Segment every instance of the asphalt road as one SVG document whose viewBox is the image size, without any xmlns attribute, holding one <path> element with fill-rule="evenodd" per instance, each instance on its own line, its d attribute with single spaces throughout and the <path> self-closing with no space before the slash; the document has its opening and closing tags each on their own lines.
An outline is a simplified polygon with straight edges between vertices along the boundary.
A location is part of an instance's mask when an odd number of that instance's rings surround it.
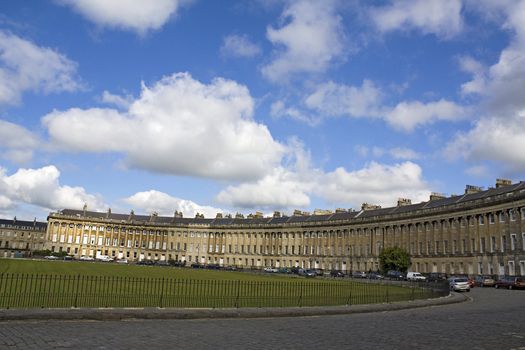
<svg viewBox="0 0 525 350">
<path fill-rule="evenodd" d="M 314 317 L 247 319 L 91 321 L 9 321 L 0 323 L 0 349 L 273 349 L 422 349 L 525 349 L 525 291 L 474 288 L 469 294 L 472 300 L 464 303 L 416 309 L 375 313 Z"/>
</svg>

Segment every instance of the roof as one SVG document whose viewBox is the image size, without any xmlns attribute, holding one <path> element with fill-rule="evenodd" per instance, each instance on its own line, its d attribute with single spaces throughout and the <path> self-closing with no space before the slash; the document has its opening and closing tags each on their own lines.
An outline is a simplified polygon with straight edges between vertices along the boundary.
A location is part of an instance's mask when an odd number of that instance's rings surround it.
<svg viewBox="0 0 525 350">
<path fill-rule="evenodd" d="M 41 222 L 33 220 L 34 221 L 29 221 L 14 219 L 0 219 L 0 226 L 2 226 L 17 229 L 33 229 L 45 231 L 47 228 L 47 222 Z"/>
<path fill-rule="evenodd" d="M 101 212 L 66 209 L 62 210 L 59 214 L 69 216 L 99 219 L 108 219 L 118 221 L 126 221 L 130 220 L 138 224 L 145 224 L 152 222 L 159 224 L 227 226 L 230 225 L 271 225 L 294 224 L 351 220 L 357 218 L 370 218 L 391 215 L 411 213 L 422 210 L 438 208 L 445 208 L 452 205 L 463 204 L 474 201 L 491 197 L 520 192 L 525 191 L 525 182 L 522 182 L 497 188 L 493 188 L 475 193 L 447 197 L 414 204 L 368 210 L 340 212 L 318 215 L 300 215 L 272 217 L 232 218 L 228 217 L 220 218 L 184 218 L 172 216 L 163 216 L 120 214 L 108 212 Z M 2 220 L 6 222 L 11 222 L 14 220 Z M 37 223 L 41 225 L 46 225 L 46 223 Z M 24 223 L 34 224 L 28 221 Z"/>
</svg>

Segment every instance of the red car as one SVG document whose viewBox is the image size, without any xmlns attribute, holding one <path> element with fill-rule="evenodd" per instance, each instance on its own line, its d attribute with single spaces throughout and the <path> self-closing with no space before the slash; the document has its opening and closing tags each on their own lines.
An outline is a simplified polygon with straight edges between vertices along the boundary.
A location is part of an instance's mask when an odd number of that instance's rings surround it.
<svg viewBox="0 0 525 350">
<path fill-rule="evenodd" d="M 525 278 L 523 277 L 510 276 L 506 276 L 501 278 L 495 283 L 494 287 L 497 288 L 520 289 L 525 289 Z"/>
</svg>

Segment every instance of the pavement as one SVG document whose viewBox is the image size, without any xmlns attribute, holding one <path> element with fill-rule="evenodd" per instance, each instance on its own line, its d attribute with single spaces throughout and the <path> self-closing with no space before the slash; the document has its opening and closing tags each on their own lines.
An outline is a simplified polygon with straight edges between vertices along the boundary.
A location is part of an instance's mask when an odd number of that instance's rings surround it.
<svg viewBox="0 0 525 350">
<path fill-rule="evenodd" d="M 411 301 L 374 304 L 316 307 L 255 308 L 76 308 L 54 309 L 0 309 L 0 321 L 21 320 L 97 320 L 101 321 L 137 319 L 203 319 L 226 318 L 250 318 L 283 317 L 318 316 L 368 313 L 420 308 L 431 307 L 464 302 L 470 300 L 467 294 L 451 292 L 448 296 L 430 299 L 423 299 Z"/>
</svg>

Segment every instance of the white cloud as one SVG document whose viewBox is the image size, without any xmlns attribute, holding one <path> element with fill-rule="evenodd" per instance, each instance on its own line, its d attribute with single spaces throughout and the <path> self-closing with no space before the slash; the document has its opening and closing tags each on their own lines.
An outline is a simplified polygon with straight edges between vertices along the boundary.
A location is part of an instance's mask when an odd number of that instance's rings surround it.
<svg viewBox="0 0 525 350">
<path fill-rule="evenodd" d="M 515 173 L 521 173 L 525 172 L 525 153 L 521 151 L 525 148 L 525 110 L 515 117 L 505 118 L 483 118 L 476 122 L 474 128 L 467 132 L 459 134 L 447 147 L 445 151 L 447 156 L 451 158 L 461 157 L 472 161 L 487 160 L 491 160 L 501 164 L 504 170 Z"/>
<path fill-rule="evenodd" d="M 329 64 L 342 55 L 344 50 L 343 45 L 344 34 L 341 19 L 335 12 L 335 1 L 298 0 L 289 3 L 281 15 L 284 25 L 279 28 L 268 27 L 266 36 L 271 43 L 280 48 L 275 51 L 275 57 L 272 62 L 262 68 L 262 72 L 265 77 L 274 82 L 279 82 L 288 79 L 290 75 L 297 73 L 316 73 L 323 72 L 328 69 Z"/>
<path fill-rule="evenodd" d="M 481 116 L 470 131 L 458 134 L 456 138 L 449 143 L 445 150 L 448 157 L 453 158 L 458 157 L 473 161 L 487 160 L 496 162 L 500 169 L 513 173 L 525 172 L 525 158 L 519 150 L 525 147 L 525 23 L 525 1 L 480 1 L 468 1 L 471 8 L 484 14 L 490 20 L 499 21 L 502 29 L 507 31 L 512 35 L 509 45 L 502 50 L 496 63 L 490 66 L 486 66 L 470 57 L 460 59 L 461 68 L 472 75 L 472 79 L 462 85 L 462 93 L 480 97 L 480 106 Z"/>
<path fill-rule="evenodd" d="M 22 93 L 29 91 L 46 93 L 53 93 L 67 91 L 75 91 L 81 88 L 81 84 L 77 81 L 76 74 L 76 64 L 65 56 L 52 49 L 38 46 L 13 34 L 0 30 L 0 104 L 16 104 L 20 102 Z"/>
<path fill-rule="evenodd" d="M 102 95 L 101 100 L 102 102 L 107 104 L 111 104 L 123 109 L 128 109 L 133 101 L 133 96 L 129 95 L 122 96 L 120 95 L 113 94 L 107 91 L 104 91 Z"/>
<path fill-rule="evenodd" d="M 151 30 L 155 30 L 160 28 L 174 16 L 182 3 L 189 2 L 178 0 L 150 0 L 146 1 L 126 0 L 57 0 L 57 2 L 68 6 L 89 20 L 102 27 L 108 27 L 134 31 L 142 35 Z"/>
<path fill-rule="evenodd" d="M 345 206 L 354 206 L 358 207 L 364 202 L 374 203 L 389 206 L 394 205 L 399 197 L 408 197 L 416 201 L 426 200 L 430 192 L 427 185 L 422 176 L 422 170 L 419 165 L 409 161 L 392 165 L 386 165 L 375 162 L 371 162 L 361 169 L 349 171 L 341 167 L 329 173 L 311 166 L 309 153 L 304 150 L 301 144 L 292 141 L 290 146 L 292 157 L 290 166 L 277 168 L 263 179 L 228 187 L 217 195 L 217 201 L 231 206 L 246 208 L 279 209 L 290 209 L 300 207 L 306 207 L 310 205 L 312 196 L 320 197 L 327 203 Z"/>
<path fill-rule="evenodd" d="M 418 159 L 422 156 L 421 155 L 415 151 L 409 148 L 401 147 L 397 147 L 390 149 L 389 152 L 393 158 L 403 160 L 413 160 Z"/>
<path fill-rule="evenodd" d="M 330 82 L 319 85 L 313 93 L 306 97 L 305 104 L 308 108 L 313 109 L 324 115 L 336 116 L 341 115 L 346 115 L 354 117 L 368 117 L 366 116 L 377 117 L 381 114 L 380 108 L 382 97 L 382 93 L 380 89 L 374 85 L 374 83 L 365 79 L 360 87 L 338 84 Z"/>
<path fill-rule="evenodd" d="M 270 174 L 256 182 L 249 183 L 245 183 L 235 186 L 229 186 L 218 194 L 216 198 L 218 202 L 234 207 L 249 208 L 259 208 L 272 209 L 296 207 L 307 207 L 310 203 L 310 198 L 308 194 L 311 184 L 302 181 L 297 173 L 293 172 L 279 166 Z"/>
<path fill-rule="evenodd" d="M 397 0 L 386 6 L 373 8 L 370 13 L 372 19 L 379 31 L 384 32 L 399 30 L 415 29 L 419 30 L 424 34 L 434 34 L 441 38 L 449 38 L 458 34 L 463 29 L 463 22 L 461 14 L 462 8 L 462 4 L 461 0 Z"/>
<path fill-rule="evenodd" d="M 60 171 L 54 166 L 46 166 L 38 169 L 20 169 L 11 175 L 7 175 L 5 170 L 0 167 L 0 190 L 3 194 L 0 200 L 4 205 L 13 206 L 24 204 L 29 204 L 49 210 L 54 210 L 66 208 L 82 208 L 85 202 L 92 210 L 103 210 L 106 206 L 103 202 L 100 196 L 87 193 L 84 188 L 67 186 L 59 184 Z"/>
<path fill-rule="evenodd" d="M 330 82 L 319 85 L 303 99 L 303 108 L 294 106 L 286 106 L 283 101 L 275 101 L 270 108 L 273 116 L 287 116 L 314 126 L 323 119 L 329 117 L 346 116 L 356 118 L 362 117 L 383 119 L 394 128 L 409 133 L 419 126 L 429 124 L 439 120 L 456 121 L 467 117 L 470 109 L 450 101 L 443 99 L 436 101 L 425 103 L 418 101 L 401 101 L 394 108 L 384 103 L 384 95 L 381 89 L 375 85 L 372 81 L 364 80 L 361 86 L 354 86 Z M 311 111 L 315 111 L 315 115 L 311 115 Z"/>
<path fill-rule="evenodd" d="M 462 84 L 462 91 L 466 94 L 477 94 L 484 98 L 484 103 L 488 108 L 491 114 L 503 116 L 525 109 L 525 20 L 525 1 L 503 1 L 489 1 L 471 2 L 472 8 L 483 13 L 491 18 L 498 18 L 501 28 L 511 33 L 511 42 L 500 54 L 498 61 L 491 66 L 487 67 L 472 58 L 467 57 L 460 60 L 461 68 L 472 75 L 472 80 Z"/>
<path fill-rule="evenodd" d="M 410 198 L 415 202 L 426 200 L 430 192 L 427 185 L 422 177 L 422 170 L 419 165 L 408 161 L 403 163 L 392 165 L 384 165 L 376 162 L 372 162 L 362 169 L 349 172 L 343 168 L 338 168 L 332 172 L 325 174 L 323 181 L 316 186 L 318 193 L 328 201 L 334 203 L 350 203 L 354 205 L 359 205 L 364 202 L 383 205 L 384 206 L 392 206 L 398 198 Z"/>
<path fill-rule="evenodd" d="M 156 212 L 161 215 L 168 216 L 172 216 L 176 210 L 183 213 L 184 217 L 195 217 L 196 213 L 203 214 L 206 218 L 215 217 L 216 213 L 223 213 L 222 209 L 206 206 L 202 206 L 190 201 L 174 197 L 162 192 L 154 190 L 139 192 L 122 200 L 135 208 L 138 208 L 150 213 Z"/>
<path fill-rule="evenodd" d="M 220 49 L 222 54 L 226 56 L 241 57 L 253 57 L 261 54 L 261 48 L 256 44 L 251 42 L 249 38 L 245 35 L 229 35 L 224 38 L 223 43 Z"/>
<path fill-rule="evenodd" d="M 17 164 L 23 164 L 29 162 L 32 158 L 33 154 L 33 150 L 39 143 L 37 138 L 28 130 L 18 125 L 6 121 L 0 120 L 0 150 L 3 150 L 2 154 L 2 158 L 9 160 Z"/>
<path fill-rule="evenodd" d="M 454 121 L 464 119 L 468 114 L 468 108 L 459 105 L 451 101 L 443 99 L 435 102 L 423 103 L 419 101 L 402 102 L 396 105 L 396 107 L 386 114 L 385 120 L 396 129 L 407 132 L 411 132 L 418 126 L 432 123 L 439 120 Z"/>
<path fill-rule="evenodd" d="M 274 140 L 266 126 L 253 121 L 253 100 L 246 87 L 230 80 L 216 79 L 207 85 L 193 79 L 189 74 L 179 73 L 162 79 L 150 88 L 143 85 L 141 96 L 133 102 L 126 114 L 113 109 L 74 109 L 52 112 L 42 119 L 54 145 L 65 150 L 92 152 L 118 152 L 126 155 L 128 164 L 134 167 L 160 172 L 220 179 L 250 180 L 260 178 L 280 163 L 286 148 Z"/>
<path fill-rule="evenodd" d="M 388 155 L 394 159 L 401 160 L 413 160 L 418 159 L 422 156 L 415 151 L 409 148 L 403 147 L 396 147 L 389 149 L 384 148 L 375 146 L 370 149 L 369 147 L 362 145 L 358 145 L 354 147 L 357 154 L 362 157 L 365 158 L 371 155 L 377 158 L 385 156 L 383 155 Z"/>
</svg>

